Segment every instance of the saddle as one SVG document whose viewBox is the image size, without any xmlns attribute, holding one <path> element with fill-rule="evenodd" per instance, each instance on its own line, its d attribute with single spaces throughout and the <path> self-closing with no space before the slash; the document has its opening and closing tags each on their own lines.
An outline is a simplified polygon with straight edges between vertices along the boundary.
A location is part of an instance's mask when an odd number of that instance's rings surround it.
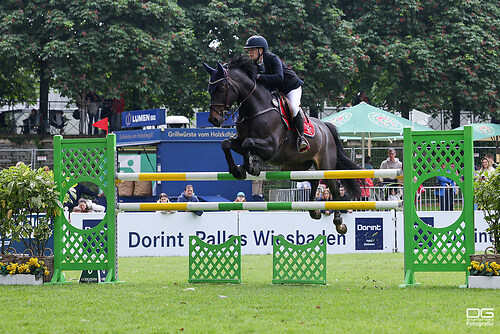
<svg viewBox="0 0 500 334">
<path fill-rule="evenodd" d="M 277 109 L 284 123 L 288 130 L 296 131 L 293 120 L 292 108 L 289 100 L 282 93 L 275 91 L 271 92 L 272 98 L 272 103 Z M 314 137 L 315 133 L 315 129 L 313 124 L 304 113 L 304 135 L 310 137 Z"/>
</svg>

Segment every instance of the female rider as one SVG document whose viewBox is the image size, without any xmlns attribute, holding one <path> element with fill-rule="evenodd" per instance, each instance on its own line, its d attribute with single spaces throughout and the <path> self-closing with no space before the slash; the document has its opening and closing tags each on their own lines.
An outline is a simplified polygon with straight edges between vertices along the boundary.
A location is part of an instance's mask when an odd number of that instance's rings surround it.
<svg viewBox="0 0 500 334">
<path fill-rule="evenodd" d="M 293 119 L 298 134 L 297 145 L 300 152 L 307 151 L 310 147 L 308 142 L 304 136 L 304 120 L 303 113 L 300 107 L 300 103 L 302 92 L 302 86 L 304 83 L 291 68 L 290 68 L 276 55 L 268 51 L 268 44 L 265 38 L 261 36 L 252 36 L 247 41 L 245 47 L 249 56 L 259 67 L 259 73 L 256 80 L 261 83 L 271 91 L 277 90 L 286 96 L 291 104 Z"/>
</svg>

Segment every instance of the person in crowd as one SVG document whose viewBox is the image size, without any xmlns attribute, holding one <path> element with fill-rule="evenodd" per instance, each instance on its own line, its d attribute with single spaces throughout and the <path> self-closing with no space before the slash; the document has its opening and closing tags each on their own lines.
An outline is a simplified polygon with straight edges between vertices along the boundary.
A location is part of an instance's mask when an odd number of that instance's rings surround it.
<svg viewBox="0 0 500 334">
<path fill-rule="evenodd" d="M 192 185 L 186 185 L 185 189 L 178 198 L 176 202 L 199 202 L 199 200 L 195 194 L 194 195 L 194 190 Z M 192 212 L 198 216 L 201 216 L 203 213 L 203 211 L 194 211 Z"/>
<path fill-rule="evenodd" d="M 70 192 L 69 200 L 63 204 L 68 208 L 70 212 L 74 209 L 74 207 L 78 206 L 80 198 L 85 194 L 94 198 L 98 197 L 99 195 L 82 184 L 78 183 L 74 188 L 74 190 L 75 198 L 72 197 Z"/>
<path fill-rule="evenodd" d="M 322 197 L 319 201 L 332 201 L 333 199 L 333 197 L 329 188 L 325 188 L 323 192 Z M 328 216 L 334 212 L 333 210 L 321 210 L 321 214 L 322 213 Z"/>
<path fill-rule="evenodd" d="M 497 168 L 497 163 L 496 165 L 495 160 L 492 154 L 486 154 L 485 157 L 486 158 L 489 160 L 491 166 L 495 169 Z"/>
<path fill-rule="evenodd" d="M 441 175 L 437 177 L 437 184 L 440 188 L 435 192 L 439 197 L 439 203 L 441 211 L 453 211 L 453 193 L 455 182 L 450 178 Z M 442 162 L 441 166 L 441 170 L 446 170 L 446 164 Z M 452 173 L 448 168 L 447 173 Z"/>
<path fill-rule="evenodd" d="M 481 159 L 481 167 L 479 171 L 479 174 L 482 175 L 486 173 L 486 174 L 494 172 L 495 168 L 492 165 L 491 161 L 490 161 L 486 156 Z"/>
<path fill-rule="evenodd" d="M 80 198 L 78 202 L 78 206 L 73 207 L 73 212 L 78 213 L 101 212 L 105 212 L 105 208 L 102 206 L 92 202 L 93 201 L 84 198 Z"/>
<path fill-rule="evenodd" d="M 350 196 L 346 193 L 345 188 L 342 186 L 340 186 L 339 189 L 340 196 L 339 200 L 342 201 L 351 201 L 351 200 Z M 340 212 L 345 213 L 351 213 L 354 211 L 351 209 L 347 209 L 349 210 L 340 210 Z"/>
<path fill-rule="evenodd" d="M 305 119 L 302 111 L 300 107 L 300 103 L 302 94 L 302 86 L 304 83 L 291 68 L 284 63 L 278 56 L 268 51 L 268 42 L 264 37 L 256 35 L 251 37 L 246 41 L 245 48 L 248 52 L 248 56 L 259 66 L 259 73 L 256 78 L 257 82 L 263 84 L 268 90 L 273 91 L 277 90 L 286 96 L 289 100 L 291 105 L 294 123 L 298 134 L 297 145 L 299 152 L 305 152 L 311 147 L 304 136 L 304 123 Z"/>
<path fill-rule="evenodd" d="M 361 200 L 364 201 L 368 201 L 370 197 L 371 193 L 370 188 L 374 187 L 374 184 L 372 179 L 370 178 L 363 178 L 365 179 L 361 180 L 358 181 L 360 185 L 361 191 Z M 365 169 L 367 168 L 362 168 Z"/>
<path fill-rule="evenodd" d="M 365 167 L 363 167 L 367 170 L 373 170 L 374 168 L 372 164 L 372 161 L 370 156 L 366 156 L 365 161 Z"/>
<path fill-rule="evenodd" d="M 88 94 L 87 94 L 86 98 L 88 102 L 88 135 L 92 134 L 92 130 L 94 129 L 94 134 L 97 135 L 99 130 L 98 128 L 93 126 L 93 123 L 97 122 L 99 119 L 99 110 L 101 102 L 95 91 L 92 91 Z"/>
<path fill-rule="evenodd" d="M 159 196 L 159 200 L 158 198 L 157 203 L 170 203 L 170 201 L 166 193 L 161 193 Z M 174 213 L 174 211 L 170 210 L 168 211 L 158 211 L 156 212 L 165 213 Z"/>
<path fill-rule="evenodd" d="M 403 167 L 402 163 L 396 156 L 396 150 L 393 148 L 389 148 L 388 151 L 388 158 L 381 163 L 380 168 L 381 169 L 402 169 Z M 380 178 L 378 182 L 389 183 L 401 183 L 401 181 L 397 179 L 387 178 L 383 178 L 385 179 Z"/>
<path fill-rule="evenodd" d="M 62 110 L 58 110 L 52 115 L 50 121 L 50 125 L 57 129 L 59 129 L 59 133 L 62 134 L 64 133 L 64 128 L 67 122 L 67 118 L 65 117 L 63 112 Z"/>
<path fill-rule="evenodd" d="M 323 194 L 325 187 L 320 184 L 321 185 L 318 185 L 315 196 L 315 200 L 318 201 L 322 200 L 323 196 Z"/>
<path fill-rule="evenodd" d="M 40 131 L 42 123 L 41 117 L 37 110 L 36 109 L 32 109 L 29 116 L 24 120 L 23 121 L 24 125 L 23 128 L 23 132 L 24 134 L 28 134 L 32 131 L 36 131 L 37 133 L 41 133 Z"/>
<path fill-rule="evenodd" d="M 237 195 L 236 200 L 235 198 L 234 202 L 246 202 L 246 200 L 245 193 L 243 192 L 238 192 Z"/>
</svg>

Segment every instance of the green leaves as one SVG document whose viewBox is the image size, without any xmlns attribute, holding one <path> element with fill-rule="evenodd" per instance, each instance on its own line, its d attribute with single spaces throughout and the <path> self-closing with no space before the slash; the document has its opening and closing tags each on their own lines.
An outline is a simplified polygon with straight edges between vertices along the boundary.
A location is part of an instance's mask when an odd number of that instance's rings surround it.
<svg viewBox="0 0 500 334">
<path fill-rule="evenodd" d="M 0 236 L 2 243 L 2 247 L 1 251 L 4 252 L 4 242 L 8 236 L 17 241 L 22 240 L 26 247 L 32 250 L 34 254 L 41 254 L 48 239 L 52 235 L 53 219 L 59 213 L 62 205 L 59 199 L 59 194 L 56 190 L 52 171 L 45 171 L 41 168 L 37 170 L 32 170 L 30 166 L 22 164 L 0 171 Z"/>
</svg>

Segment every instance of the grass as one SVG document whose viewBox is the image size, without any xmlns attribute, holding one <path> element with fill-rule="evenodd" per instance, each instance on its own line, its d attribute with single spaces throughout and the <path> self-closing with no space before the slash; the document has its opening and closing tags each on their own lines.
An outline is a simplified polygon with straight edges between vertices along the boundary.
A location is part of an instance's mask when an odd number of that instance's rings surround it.
<svg viewBox="0 0 500 334">
<path fill-rule="evenodd" d="M 279 333 L 283 332 L 296 333 L 366 332 L 379 333 L 435 333 L 498 332 L 500 325 L 500 290 L 459 289 L 465 278 L 465 273 L 416 273 L 416 279 L 423 285 L 407 288 L 397 287 L 403 280 L 403 254 L 364 254 L 328 255 L 327 285 L 271 285 L 272 256 L 242 256 L 242 284 L 187 284 L 188 270 L 186 257 L 154 258 L 119 258 L 119 278 L 127 282 L 118 284 L 78 284 L 31 286 L 2 286 L 0 298 L 0 321 L 5 333 L 31 332 L 36 333 L 136 332 L 169 333 Z M 466 324 L 466 308 L 494 308 L 496 315 L 494 327 L 477 329 Z M 77 282 L 78 272 L 67 272 L 66 277 Z"/>
</svg>

